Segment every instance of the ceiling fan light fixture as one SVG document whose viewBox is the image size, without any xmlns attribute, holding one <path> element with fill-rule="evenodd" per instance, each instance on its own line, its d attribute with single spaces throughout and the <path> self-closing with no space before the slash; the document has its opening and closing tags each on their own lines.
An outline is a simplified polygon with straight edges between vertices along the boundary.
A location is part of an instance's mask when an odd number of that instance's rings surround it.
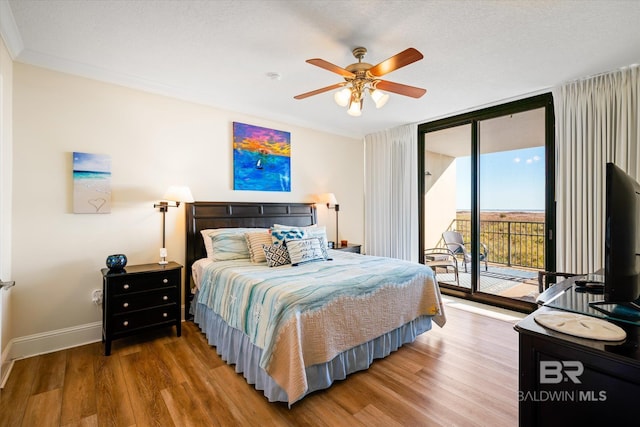
<svg viewBox="0 0 640 427">
<path fill-rule="evenodd" d="M 351 102 L 350 101 L 349 107 L 347 111 L 348 114 L 352 116 L 357 117 L 361 116 L 362 106 L 362 100 L 355 100 L 354 102 L 353 98 Z"/>
<path fill-rule="evenodd" d="M 346 107 L 349 103 L 349 101 L 351 98 L 351 90 L 348 88 L 343 88 L 343 89 L 339 91 L 334 94 L 334 99 L 337 104 L 342 107 Z"/>
<path fill-rule="evenodd" d="M 391 72 L 423 59 L 423 55 L 414 48 L 409 48 L 375 65 L 369 64 L 361 61 L 367 52 L 365 47 L 357 47 L 351 51 L 358 62 L 351 64 L 344 68 L 319 58 L 308 59 L 306 62 L 337 74 L 343 77 L 344 82 L 335 84 L 294 96 L 294 99 L 303 99 L 323 93 L 340 89 L 339 91 L 334 93 L 334 100 L 339 106 L 348 108 L 348 114 L 360 117 L 363 106 L 363 96 L 367 90 L 373 101 L 378 109 L 385 105 L 389 98 L 388 92 L 416 98 L 420 98 L 426 93 L 425 89 L 380 79 L 383 76 Z M 377 91 L 377 86 L 383 88 L 386 92 Z"/>
<path fill-rule="evenodd" d="M 378 109 L 385 105 L 389 98 L 389 94 L 387 94 L 376 89 L 370 89 L 370 95 L 375 104 Z"/>
</svg>

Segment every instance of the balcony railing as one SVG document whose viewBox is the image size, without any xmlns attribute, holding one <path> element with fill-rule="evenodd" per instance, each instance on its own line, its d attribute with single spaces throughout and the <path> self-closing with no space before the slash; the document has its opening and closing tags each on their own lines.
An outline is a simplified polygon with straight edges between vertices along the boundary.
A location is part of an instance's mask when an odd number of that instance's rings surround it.
<svg viewBox="0 0 640 427">
<path fill-rule="evenodd" d="M 541 222 L 511 221 L 480 221 L 480 241 L 486 245 L 489 253 L 488 262 L 510 266 L 544 269 L 544 261 L 545 224 Z M 469 242 L 471 233 L 471 221 L 458 219 L 452 223 L 451 230 L 455 230 L 461 233 L 465 242 Z"/>
</svg>

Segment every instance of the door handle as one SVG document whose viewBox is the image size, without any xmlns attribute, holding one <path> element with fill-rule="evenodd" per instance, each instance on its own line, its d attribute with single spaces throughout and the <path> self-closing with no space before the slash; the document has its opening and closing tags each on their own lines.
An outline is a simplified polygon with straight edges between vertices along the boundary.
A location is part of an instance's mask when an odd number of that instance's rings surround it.
<svg viewBox="0 0 640 427">
<path fill-rule="evenodd" d="M 0 289 L 7 289 L 12 287 L 16 284 L 15 283 L 14 281 L 7 281 L 7 282 L 0 280 Z"/>
</svg>

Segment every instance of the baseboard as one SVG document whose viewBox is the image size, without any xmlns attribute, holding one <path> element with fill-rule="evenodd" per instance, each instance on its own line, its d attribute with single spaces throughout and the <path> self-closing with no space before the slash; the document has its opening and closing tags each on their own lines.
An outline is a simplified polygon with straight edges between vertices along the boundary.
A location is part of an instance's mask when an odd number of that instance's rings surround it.
<svg viewBox="0 0 640 427">
<path fill-rule="evenodd" d="M 11 340 L 8 345 L 10 347 L 9 356 L 10 360 L 20 359 L 53 352 L 99 341 L 102 339 L 102 321 L 92 323 L 69 328 L 61 329 L 18 338 Z"/>
<path fill-rule="evenodd" d="M 5 350 L 2 360 L 12 361 L 18 359 L 40 355 L 96 342 L 102 341 L 102 322 L 100 321 L 88 324 L 36 334 L 14 339 L 9 342 Z M 181 309 L 182 320 L 184 318 L 184 305 Z"/>
<path fill-rule="evenodd" d="M 513 323 L 516 323 L 525 318 L 526 314 L 496 307 L 489 305 L 463 299 L 457 298 L 448 295 L 442 297 L 444 305 L 467 311 L 486 316 Z"/>
</svg>

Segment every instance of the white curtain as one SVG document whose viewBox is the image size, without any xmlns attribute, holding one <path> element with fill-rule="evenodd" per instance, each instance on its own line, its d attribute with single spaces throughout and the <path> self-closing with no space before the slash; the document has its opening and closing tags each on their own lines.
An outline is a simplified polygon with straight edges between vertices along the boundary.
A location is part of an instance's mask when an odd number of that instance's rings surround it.
<svg viewBox="0 0 640 427">
<path fill-rule="evenodd" d="M 365 253 L 369 255 L 392 257 L 418 262 L 418 205 L 417 182 L 417 125 L 411 124 L 365 136 Z"/>
<path fill-rule="evenodd" d="M 556 126 L 556 157 L 557 171 L 556 184 L 557 218 L 556 229 L 557 271 L 584 273 L 593 272 L 604 267 L 604 243 L 605 163 L 612 162 L 638 180 L 640 176 L 640 68 L 636 66 L 567 84 L 553 91 Z"/>
</svg>

